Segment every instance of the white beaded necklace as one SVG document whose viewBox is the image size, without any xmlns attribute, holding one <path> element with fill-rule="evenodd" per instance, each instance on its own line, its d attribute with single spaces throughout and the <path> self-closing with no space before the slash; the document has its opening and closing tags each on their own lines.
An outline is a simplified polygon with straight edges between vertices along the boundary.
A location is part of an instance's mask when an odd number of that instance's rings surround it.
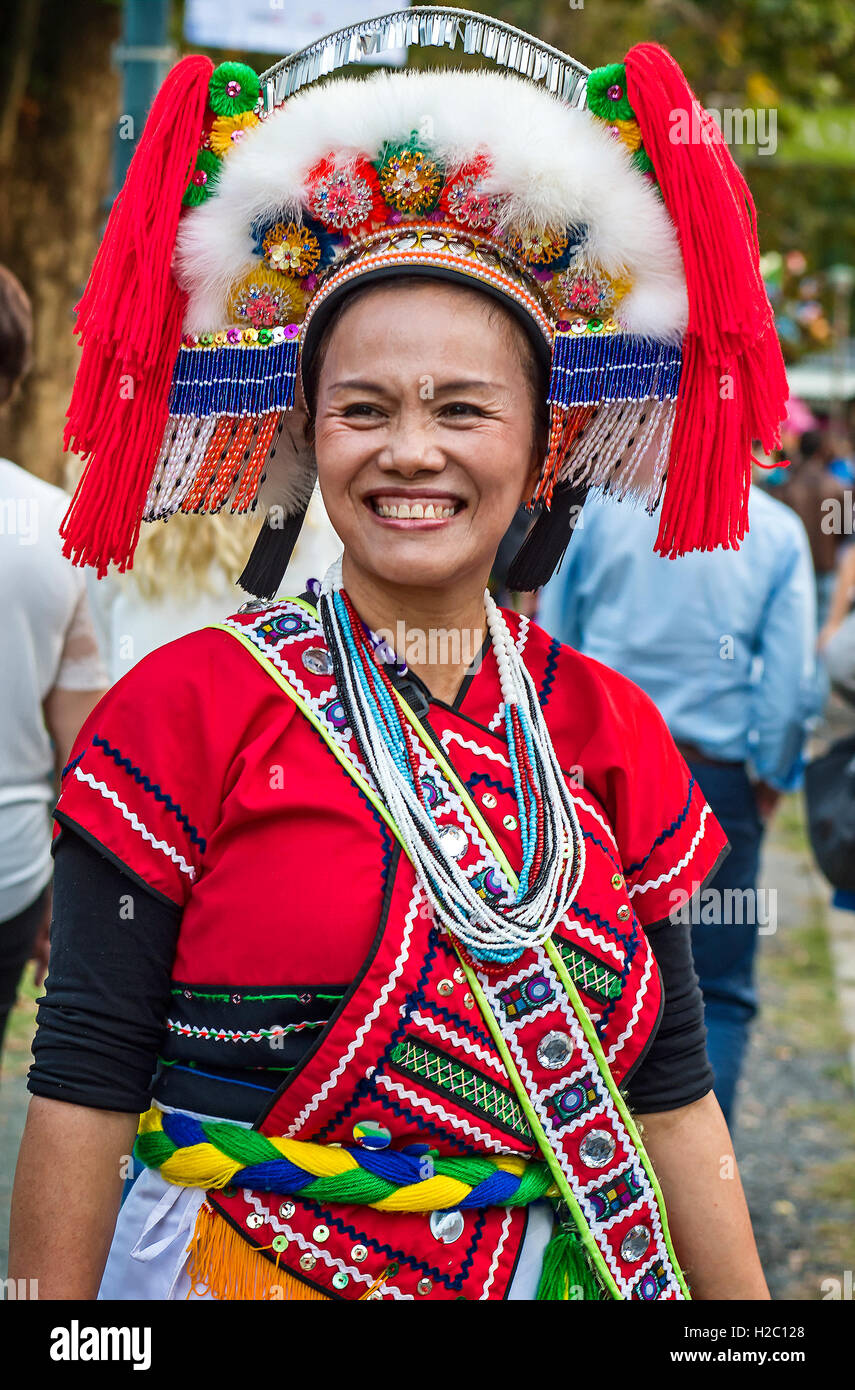
<svg viewBox="0 0 855 1390">
<path fill-rule="evenodd" d="M 433 908 L 437 921 L 478 957 L 490 960 L 513 960 L 527 948 L 546 941 L 573 901 L 584 871 L 584 840 L 573 803 L 556 757 L 533 682 L 514 643 L 504 618 L 487 590 L 485 596 L 486 619 L 496 660 L 505 710 L 516 708 L 526 729 L 532 761 L 539 771 L 539 791 L 544 805 L 544 841 L 539 881 L 516 903 L 500 907 L 481 897 L 444 843 L 442 831 L 420 799 L 406 771 L 402 749 L 394 747 L 382 729 L 352 659 L 352 641 L 334 600 L 341 587 L 341 558 L 328 569 L 321 586 L 319 610 L 336 670 L 338 695 L 346 709 L 355 739 L 374 782 L 396 825 Z"/>
</svg>

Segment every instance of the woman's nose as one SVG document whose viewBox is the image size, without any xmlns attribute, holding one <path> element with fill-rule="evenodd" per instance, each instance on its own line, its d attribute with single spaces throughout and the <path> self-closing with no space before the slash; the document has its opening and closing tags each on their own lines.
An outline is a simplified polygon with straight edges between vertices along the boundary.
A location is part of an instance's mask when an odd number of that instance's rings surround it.
<svg viewBox="0 0 855 1390">
<path fill-rule="evenodd" d="M 428 422 L 420 419 L 409 418 L 396 421 L 393 425 L 379 460 L 380 466 L 405 476 L 411 476 L 423 470 L 439 471 L 445 467 L 445 455 L 432 434 Z"/>
</svg>

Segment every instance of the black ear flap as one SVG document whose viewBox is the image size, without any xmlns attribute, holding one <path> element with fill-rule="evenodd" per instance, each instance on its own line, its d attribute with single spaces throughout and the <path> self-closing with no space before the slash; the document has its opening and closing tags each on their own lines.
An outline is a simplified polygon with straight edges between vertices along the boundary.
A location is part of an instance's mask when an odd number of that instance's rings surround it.
<svg viewBox="0 0 855 1390">
<path fill-rule="evenodd" d="M 507 589 L 517 592 L 534 591 L 543 586 L 559 566 L 578 520 L 588 491 L 588 486 L 571 484 L 558 485 L 554 491 L 550 507 L 542 510 L 512 562 L 507 577 Z"/>
<path fill-rule="evenodd" d="M 306 507 L 286 519 L 281 526 L 271 526 L 269 514 L 261 528 L 243 571 L 237 581 L 238 586 L 254 596 L 262 598 L 273 598 L 279 590 L 306 515 Z"/>
</svg>

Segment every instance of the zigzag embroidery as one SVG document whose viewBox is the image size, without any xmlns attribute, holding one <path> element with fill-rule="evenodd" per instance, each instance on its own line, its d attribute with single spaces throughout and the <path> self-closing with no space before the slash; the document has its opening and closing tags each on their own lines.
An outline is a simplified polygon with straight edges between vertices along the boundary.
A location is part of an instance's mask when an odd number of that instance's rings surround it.
<svg viewBox="0 0 855 1390">
<path fill-rule="evenodd" d="M 614 848 L 614 852 L 619 856 L 620 853 L 614 833 L 613 829 L 609 824 L 600 814 L 596 809 L 577 795 L 571 793 L 571 798 L 575 805 L 587 811 L 606 833 Z"/>
<path fill-rule="evenodd" d="M 325 1026 L 325 1020 L 315 1021 L 305 1021 L 272 1028 L 267 1028 L 251 1031 L 243 1031 L 228 1029 L 217 1029 L 185 1024 L 168 1018 L 167 1030 L 183 1036 L 191 1036 L 205 1040 L 233 1042 L 252 1042 L 281 1036 L 308 1028 L 319 1028 Z"/>
<path fill-rule="evenodd" d="M 61 782 L 70 770 L 75 767 L 82 759 L 84 757 L 87 750 L 84 748 L 74 759 L 70 760 L 62 770 L 60 777 Z"/>
<path fill-rule="evenodd" d="M 688 813 L 692 800 L 694 789 L 696 784 L 694 777 L 690 775 L 687 800 L 678 817 L 657 837 L 648 853 L 639 861 L 629 866 L 626 871 L 627 876 L 631 876 L 641 871 L 656 849 L 662 844 L 681 827 Z"/>
<path fill-rule="evenodd" d="M 558 657 L 562 645 L 558 640 L 553 638 L 550 645 L 544 670 L 544 678 L 538 696 L 538 700 L 542 709 L 545 709 L 551 695 L 551 690 L 554 683 Z"/>
<path fill-rule="evenodd" d="M 431 1005 L 434 1016 L 442 1019 L 448 1024 L 462 1030 L 472 1038 L 478 1040 L 488 1048 L 494 1045 L 491 1037 L 483 1030 L 463 1019 L 458 1018 L 443 1006 L 435 1003 Z M 453 963 L 457 964 L 456 956 Z"/>
<path fill-rule="evenodd" d="M 661 875 L 656 879 L 629 888 L 629 897 L 640 894 L 659 887 L 673 878 L 689 863 L 705 833 L 705 821 L 710 812 L 710 806 L 705 803 L 701 816 L 698 830 L 685 856 L 675 864 L 668 872 Z"/>
<path fill-rule="evenodd" d="M 511 766 L 509 760 L 501 754 L 491 749 L 480 746 L 469 740 L 463 738 L 460 734 L 453 730 L 445 730 L 439 739 L 448 753 L 447 742 L 453 741 L 468 749 L 477 755 L 487 757 L 511 770 Z"/>
<path fill-rule="evenodd" d="M 636 999 L 631 1016 L 625 1029 L 612 1046 L 606 1056 L 607 1063 L 611 1065 L 614 1060 L 632 1034 L 639 1017 L 643 1001 L 646 994 L 654 958 L 652 950 L 648 947 L 648 956 L 643 975 L 639 985 Z"/>
<path fill-rule="evenodd" d="M 482 1238 L 486 1215 L 484 1211 L 476 1211 L 474 1229 L 466 1253 L 460 1262 L 458 1272 L 452 1276 L 427 1263 L 368 1236 L 351 1224 L 347 1224 L 330 1210 L 307 1198 L 303 1197 L 299 1199 L 304 1206 L 311 1210 L 326 1224 L 352 1239 L 357 1240 L 381 1254 L 385 1254 L 406 1264 L 415 1271 L 426 1273 L 449 1289 L 458 1290 L 466 1280 L 475 1252 Z"/>
<path fill-rule="evenodd" d="M 163 803 L 167 810 L 172 813 L 185 830 L 192 842 L 198 845 L 200 852 L 204 855 L 206 848 L 206 839 L 202 837 L 176 802 L 160 788 L 158 784 L 154 783 L 105 739 L 95 735 L 92 740 L 93 746 L 100 748 L 119 766 L 125 769 L 135 782 L 153 795 L 156 800 Z"/>
<path fill-rule="evenodd" d="M 75 778 L 87 784 L 116 806 L 122 815 L 141 836 L 155 848 L 159 850 L 193 881 L 197 871 L 179 853 L 176 849 L 164 841 L 158 840 L 118 796 L 116 792 L 107 787 L 105 783 L 97 781 L 92 774 L 82 772 L 79 767 L 75 767 L 74 772 Z"/>
<path fill-rule="evenodd" d="M 568 926 L 572 924 L 572 930 L 591 942 L 601 947 L 606 953 L 612 955 L 622 970 L 625 960 L 625 948 L 606 939 L 576 920 L 572 915 L 577 913 L 594 921 L 609 930 L 616 931 L 609 924 L 588 909 L 574 904 L 571 912 L 565 920 Z M 619 936 L 618 940 L 622 943 L 624 938 Z"/>
</svg>

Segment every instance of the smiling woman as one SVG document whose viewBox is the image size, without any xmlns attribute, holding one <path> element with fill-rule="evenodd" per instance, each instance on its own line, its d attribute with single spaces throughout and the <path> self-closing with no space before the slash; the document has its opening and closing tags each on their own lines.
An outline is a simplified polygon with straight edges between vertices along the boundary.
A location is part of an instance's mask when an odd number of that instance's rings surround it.
<svg viewBox="0 0 855 1390">
<path fill-rule="evenodd" d="M 152 653 L 112 690 L 82 729 L 65 773 L 57 818 L 54 954 L 29 1083 L 34 1095 L 17 1173 L 11 1275 L 37 1276 L 42 1297 L 439 1300 L 764 1298 L 767 1293 L 705 1052 L 701 1005 L 686 926 L 669 914 L 716 870 L 727 842 L 654 707 L 637 687 L 496 605 L 486 586 L 498 545 L 521 501 L 542 505 L 514 568 L 519 587 L 537 587 L 559 562 L 587 488 L 598 485 L 662 506 L 662 553 L 736 542 L 743 533 L 751 438 L 775 434 L 781 380 L 744 184 L 721 144 L 678 149 L 668 139 L 669 114 L 695 101 L 671 58 L 646 44 L 594 74 L 522 35 L 528 74 L 391 72 L 293 89 L 327 61 L 270 74 L 264 104 L 250 68 L 185 59 L 159 97 L 81 307 L 84 351 L 69 431 L 90 461 L 63 529 L 71 552 L 98 567 L 131 561 L 139 523 L 182 511 L 263 508 L 266 518 L 241 582 L 256 598 L 228 620 Z M 316 477 L 344 553 L 298 597 L 275 597 Z M 493 23 L 457 12 L 435 20 L 477 52 Z M 117 1218 L 119 1163 L 137 1129 L 138 1176 Z M 141 381 L 129 408 L 111 389 L 130 360 Z M 352 31 L 333 37 L 327 57 L 352 51 Z M 724 362 L 740 390 L 721 396 Z"/>
<path fill-rule="evenodd" d="M 343 582 L 358 611 L 372 628 L 393 629 L 403 613 L 411 626 L 484 631 L 483 594 L 498 546 L 517 509 L 533 490 L 545 456 L 540 370 L 528 337 L 510 313 L 478 291 L 452 283 L 410 277 L 401 282 L 373 284 L 351 293 L 326 327 L 323 342 L 304 381 L 307 399 L 316 403 L 307 434 L 314 447 L 324 504 L 344 547 Z M 419 671 L 435 694 L 452 701 L 464 671 L 434 667 Z"/>
</svg>

